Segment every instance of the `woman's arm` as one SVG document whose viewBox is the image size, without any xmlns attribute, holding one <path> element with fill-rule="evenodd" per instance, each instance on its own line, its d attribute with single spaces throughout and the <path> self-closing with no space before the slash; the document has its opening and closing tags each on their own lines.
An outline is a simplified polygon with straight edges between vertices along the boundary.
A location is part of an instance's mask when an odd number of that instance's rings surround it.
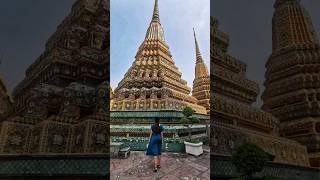
<svg viewBox="0 0 320 180">
<path fill-rule="evenodd" d="M 148 149 L 150 145 L 151 135 L 152 135 L 152 131 L 150 131 L 150 133 L 148 141 L 146 145 L 147 150 Z"/>
<path fill-rule="evenodd" d="M 150 140 L 152 135 L 152 130 L 150 130 L 149 141 L 150 144 Z"/>
</svg>

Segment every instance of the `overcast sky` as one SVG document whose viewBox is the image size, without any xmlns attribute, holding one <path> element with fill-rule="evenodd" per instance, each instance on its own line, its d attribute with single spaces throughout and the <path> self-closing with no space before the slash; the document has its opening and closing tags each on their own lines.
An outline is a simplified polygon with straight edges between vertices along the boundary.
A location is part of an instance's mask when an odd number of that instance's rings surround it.
<svg viewBox="0 0 320 180">
<path fill-rule="evenodd" d="M 249 79 L 254 80 L 260 83 L 260 94 L 264 88 L 263 84 L 265 69 L 265 64 L 271 52 L 272 46 L 272 17 L 274 9 L 273 6 L 275 0 L 215 0 L 211 4 L 211 15 L 214 15 L 220 22 L 220 29 L 229 34 L 230 36 L 230 45 L 229 50 L 230 54 L 234 56 L 247 64 L 247 75 Z M 320 28 L 320 0 L 301 0 L 302 3 L 311 16 L 319 40 Z M 261 105 L 260 97 L 256 103 L 257 107 Z"/>
<path fill-rule="evenodd" d="M 3 55 L 3 60 L 0 66 L 0 76 L 2 76 L 10 91 L 19 82 L 23 79 L 26 70 L 29 65 L 35 61 L 38 56 L 44 51 L 45 44 L 48 38 L 55 32 L 56 28 L 71 10 L 72 5 L 75 0 L 2 0 L 0 8 L 0 59 Z"/>
<path fill-rule="evenodd" d="M 192 28 L 195 27 L 200 48 L 204 59 L 209 69 L 210 53 L 210 0 L 159 0 L 160 21 L 164 29 L 166 41 L 168 43 L 176 65 L 182 73 L 182 78 L 188 81 L 188 86 L 192 88 L 192 82 L 194 78 L 195 58 L 195 48 Z M 154 0 L 111 0 L 111 57 L 110 76 L 112 88 L 115 89 L 122 78 L 132 64 L 138 48 L 143 41 L 148 27 L 152 17 L 153 8 L 154 4 Z"/>
</svg>

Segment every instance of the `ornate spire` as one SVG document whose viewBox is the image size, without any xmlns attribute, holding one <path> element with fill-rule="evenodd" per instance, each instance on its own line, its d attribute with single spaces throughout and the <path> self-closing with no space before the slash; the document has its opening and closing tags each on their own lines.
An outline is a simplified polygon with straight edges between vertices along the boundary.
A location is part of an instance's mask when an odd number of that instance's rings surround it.
<svg viewBox="0 0 320 180">
<path fill-rule="evenodd" d="M 290 48 L 296 46 L 304 45 L 311 46 L 318 45 L 318 41 L 309 15 L 302 5 L 299 0 L 277 0 L 274 5 L 275 11 L 273 18 L 273 51 L 275 52 L 279 51 L 283 49 Z"/>
<path fill-rule="evenodd" d="M 297 0 L 276 0 L 274 4 L 275 9 L 276 8 L 282 4 L 286 3 L 287 2 L 294 2 Z"/>
<path fill-rule="evenodd" d="M 155 0 L 154 9 L 153 13 L 152 22 L 156 22 L 160 23 L 159 13 L 158 0 Z"/>
<path fill-rule="evenodd" d="M 207 68 L 203 60 L 197 40 L 196 35 L 194 28 L 193 27 L 195 41 L 196 53 L 196 59 L 195 76 L 196 78 L 201 77 L 205 77 L 209 76 Z"/>
<path fill-rule="evenodd" d="M 155 0 L 153 15 L 152 19 L 146 34 L 145 40 L 157 40 L 165 42 L 164 33 L 164 31 L 160 23 L 159 10 L 158 4 L 158 0 Z"/>
<path fill-rule="evenodd" d="M 206 107 L 208 113 L 210 109 L 210 102 L 209 104 L 210 98 L 210 77 L 206 66 L 203 60 L 197 40 L 196 35 L 194 28 L 193 27 L 195 43 L 196 53 L 196 58 L 195 73 L 195 77 L 193 83 L 193 87 L 192 94 L 197 100 L 198 98 L 198 104 L 202 106 Z"/>
<path fill-rule="evenodd" d="M 195 42 L 196 54 L 196 63 L 198 64 L 199 63 L 203 63 L 203 61 L 199 46 L 197 41 L 196 34 L 194 29 L 193 27 L 194 35 Z"/>
</svg>

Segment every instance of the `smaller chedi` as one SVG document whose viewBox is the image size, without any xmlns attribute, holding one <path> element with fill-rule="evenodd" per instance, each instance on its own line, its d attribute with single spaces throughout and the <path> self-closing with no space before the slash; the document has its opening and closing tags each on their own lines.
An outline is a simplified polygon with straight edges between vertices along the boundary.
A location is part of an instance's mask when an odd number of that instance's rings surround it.
<svg viewBox="0 0 320 180">
<path fill-rule="evenodd" d="M 192 96 L 194 96 L 198 101 L 198 105 L 200 105 L 206 108 L 208 115 L 210 111 L 210 78 L 207 67 L 206 66 L 202 57 L 198 43 L 195 31 L 194 32 L 195 43 L 196 51 L 196 59 L 195 74 L 195 78 L 193 82 Z"/>
</svg>

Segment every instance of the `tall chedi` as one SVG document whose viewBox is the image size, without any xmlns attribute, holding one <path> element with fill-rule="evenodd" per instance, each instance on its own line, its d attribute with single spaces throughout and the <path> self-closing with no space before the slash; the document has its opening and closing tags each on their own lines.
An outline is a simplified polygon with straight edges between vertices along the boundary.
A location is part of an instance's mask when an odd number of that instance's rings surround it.
<svg viewBox="0 0 320 180">
<path fill-rule="evenodd" d="M 197 40 L 195 30 L 194 33 L 195 44 L 196 54 L 196 59 L 195 74 L 195 78 L 193 82 L 193 86 L 192 95 L 193 96 L 198 100 L 198 104 L 205 107 L 209 114 L 210 108 L 210 79 L 209 75 L 208 70 L 203 60 Z"/>
<path fill-rule="evenodd" d="M 319 42 L 316 36 L 311 19 L 307 12 L 298 0 L 277 0 L 274 5 L 275 10 L 273 18 L 272 38 L 273 42 L 272 53 L 266 65 L 265 84 L 266 88 L 263 94 L 262 98 L 264 102 L 263 109 L 270 112 L 280 120 L 280 134 L 285 137 L 295 140 L 307 146 L 311 165 L 316 166 L 320 166 L 320 55 Z"/>
<path fill-rule="evenodd" d="M 159 13 L 158 0 L 155 0 L 153 15 L 144 40 L 139 48 L 132 65 L 119 83 L 117 88 L 114 91 L 114 98 L 111 107 L 111 111 L 153 111 L 166 110 L 181 111 L 186 106 L 192 107 L 196 112 L 205 114 L 206 110 L 204 107 L 197 105 L 197 99 L 189 95 L 191 89 L 187 86 L 187 82 L 181 78 L 182 74 L 175 65 L 168 45 L 165 40 L 164 31 L 161 25 Z"/>
</svg>

